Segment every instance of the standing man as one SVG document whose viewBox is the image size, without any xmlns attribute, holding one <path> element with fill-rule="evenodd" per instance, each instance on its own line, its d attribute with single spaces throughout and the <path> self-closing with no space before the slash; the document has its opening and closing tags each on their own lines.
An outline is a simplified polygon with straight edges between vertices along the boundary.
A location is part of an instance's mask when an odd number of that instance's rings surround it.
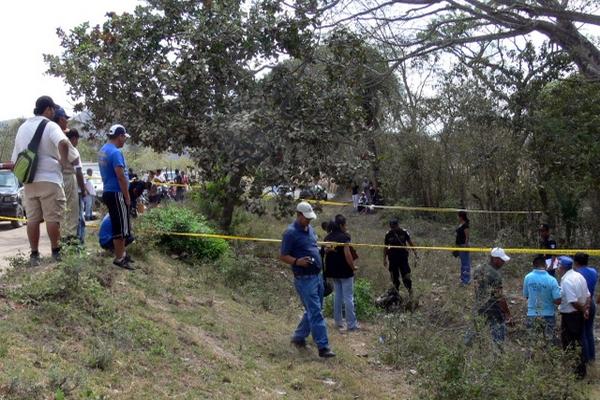
<svg viewBox="0 0 600 400">
<path fill-rule="evenodd" d="M 572 269 L 573 261 L 570 257 L 564 256 L 558 257 L 559 263 L 559 274 L 562 276 L 561 281 L 561 302 L 559 309 L 561 316 L 561 340 L 563 349 L 574 349 L 579 346 L 582 346 L 582 340 L 584 328 L 584 322 L 589 316 L 589 311 L 591 299 L 585 278 L 579 273 Z M 586 373 L 586 364 L 584 358 L 583 349 L 580 349 L 581 354 L 580 361 L 575 370 L 576 374 L 581 378 L 585 377 Z"/>
<path fill-rule="evenodd" d="M 384 248 L 383 253 L 383 263 L 384 267 L 388 267 L 391 275 L 391 279 L 396 290 L 399 290 L 400 284 L 400 274 L 402 277 L 402 281 L 408 292 L 411 297 L 413 293 L 412 287 L 411 272 L 409 264 L 409 257 L 408 248 L 404 248 Z M 406 246 L 415 247 L 408 231 L 399 227 L 399 219 L 393 218 L 389 223 L 390 229 L 385 236 L 384 243 L 387 246 Z M 418 260 L 418 255 L 413 247 L 414 258 Z"/>
<path fill-rule="evenodd" d="M 126 140 L 130 137 L 125 128 L 121 125 L 116 124 L 111 127 L 108 134 L 108 142 L 99 150 L 99 165 L 104 187 L 103 190 L 103 201 L 108 209 L 112 225 L 112 235 L 115 259 L 112 264 L 125 269 L 132 270 L 136 269 L 131 265 L 132 261 L 125 251 L 125 238 L 131 236 L 130 215 L 130 208 L 131 202 L 128 187 L 129 185 L 127 173 L 127 168 L 124 157 L 120 149 L 124 146 Z"/>
<path fill-rule="evenodd" d="M 175 170 L 175 175 L 174 182 L 177 186 L 175 188 L 175 200 L 178 201 L 183 201 L 184 199 L 185 186 L 184 185 L 182 175 L 178 169 Z"/>
<path fill-rule="evenodd" d="M 502 248 L 493 248 L 490 254 L 490 260 L 488 264 L 478 266 L 474 271 L 473 276 L 475 291 L 475 301 L 477 314 L 485 319 L 485 322 L 489 325 L 492 338 L 496 344 L 502 343 L 505 339 L 506 333 L 506 324 L 512 323 L 510 312 L 506 299 L 503 293 L 503 284 L 500 270 L 503 265 L 511 259 Z"/>
<path fill-rule="evenodd" d="M 283 236 L 280 254 L 280 260 L 285 263 L 291 265 L 294 275 L 294 285 L 305 310 L 302 318 L 290 342 L 298 348 L 306 348 L 306 338 L 311 334 L 318 348 L 319 356 L 325 358 L 335 357 L 329 346 L 326 323 L 322 313 L 324 286 L 323 288 L 323 279 L 321 275 L 322 263 L 317 242 L 317 235 L 309 223 L 317 217 L 310 204 L 306 202 L 300 202 L 296 207 L 297 216 L 295 222 L 289 225 Z"/>
<path fill-rule="evenodd" d="M 555 305 L 561 304 L 561 293 L 557 280 L 546 271 L 545 257 L 541 255 L 534 257 L 533 264 L 534 269 L 526 275 L 523 285 L 523 296 L 528 300 L 527 315 L 527 327 L 530 331 L 538 327 L 542 328 L 544 336 L 547 341 L 553 341 L 556 323 L 555 314 Z"/>
<path fill-rule="evenodd" d="M 18 154 L 26 149 L 31 141 L 38 127 L 44 124 L 43 131 L 37 153 L 38 161 L 37 168 L 33 182 L 24 184 L 24 203 L 28 218 L 27 233 L 31 249 L 30 260 L 31 267 L 40 265 L 40 257 L 38 249 L 40 232 L 40 223 L 44 219 L 51 244 L 53 260 L 60 260 L 60 223 L 63 217 L 66 199 L 63 187 L 62 167 L 67 164 L 69 143 L 59 126 L 52 122 L 55 110 L 55 104 L 50 96 L 41 96 L 36 102 L 33 117 L 24 122 L 18 129 L 11 159 L 12 163 L 16 161 Z"/>
<path fill-rule="evenodd" d="M 93 216 L 93 207 L 96 195 L 96 192 L 92 181 L 93 171 L 90 167 L 86 171 L 85 188 L 87 194 L 84 199 L 85 205 L 85 220 L 92 220 Z"/>
<path fill-rule="evenodd" d="M 84 244 L 85 228 L 85 223 L 83 217 L 83 198 L 87 195 L 82 170 L 80 155 L 77 148 L 79 137 L 79 132 L 73 128 L 66 131 L 66 135 L 69 140 L 76 158 L 71 164 L 71 168 L 65 168 L 63 171 L 65 186 L 65 192 L 67 199 L 67 205 L 64 222 L 66 230 L 65 235 L 68 239 L 76 237 L 80 243 Z"/>
<path fill-rule="evenodd" d="M 549 224 L 543 223 L 539 227 L 540 244 L 540 248 L 545 249 L 549 249 L 553 250 L 558 248 L 555 240 L 551 237 Z M 551 276 L 555 276 L 555 264 L 557 259 L 556 255 L 550 254 L 545 254 L 544 257 L 547 261 L 547 270 Z"/>
<path fill-rule="evenodd" d="M 594 299 L 595 288 L 598 280 L 598 273 L 595 268 L 588 266 L 589 256 L 585 253 L 576 253 L 574 257 L 574 263 L 573 268 L 583 276 L 586 282 L 591 299 L 590 304 L 589 317 L 584 322 L 584 330 L 582 340 L 584 358 L 587 363 L 595 360 L 594 322 L 596 311 L 596 306 Z"/>
</svg>

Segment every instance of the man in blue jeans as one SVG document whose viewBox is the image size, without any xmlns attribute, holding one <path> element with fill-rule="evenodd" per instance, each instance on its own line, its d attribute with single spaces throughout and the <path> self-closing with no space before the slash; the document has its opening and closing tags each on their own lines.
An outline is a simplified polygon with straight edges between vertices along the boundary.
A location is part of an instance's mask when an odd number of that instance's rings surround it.
<svg viewBox="0 0 600 400">
<path fill-rule="evenodd" d="M 553 341 L 556 323 L 555 312 L 556 305 L 561 304 L 561 293 L 557 280 L 546 271 L 545 256 L 539 255 L 534 258 L 533 263 L 534 269 L 526 275 L 523 285 L 523 296 L 528 300 L 527 315 L 527 327 L 530 331 L 536 328 L 541 328 L 547 341 Z"/>
<path fill-rule="evenodd" d="M 584 322 L 582 342 L 584 360 L 587 362 L 591 362 L 595 360 L 594 322 L 596 311 L 596 305 L 594 299 L 595 288 L 598 280 L 598 273 L 595 268 L 588 266 L 589 256 L 585 253 L 576 253 L 573 258 L 574 262 L 573 269 L 581 274 L 585 278 L 591 298 L 590 304 L 589 317 Z"/>
<path fill-rule="evenodd" d="M 311 334 L 318 348 L 319 356 L 325 358 L 330 358 L 336 356 L 329 347 L 326 323 L 322 313 L 324 287 L 321 273 L 322 265 L 316 233 L 309 223 L 317 217 L 310 204 L 306 202 L 301 202 L 296 206 L 297 217 L 294 223 L 290 224 L 283 235 L 280 254 L 280 260 L 287 264 L 291 265 L 294 275 L 294 285 L 305 310 L 302 318 L 291 339 L 292 344 L 299 348 L 306 348 L 306 338 Z"/>
</svg>

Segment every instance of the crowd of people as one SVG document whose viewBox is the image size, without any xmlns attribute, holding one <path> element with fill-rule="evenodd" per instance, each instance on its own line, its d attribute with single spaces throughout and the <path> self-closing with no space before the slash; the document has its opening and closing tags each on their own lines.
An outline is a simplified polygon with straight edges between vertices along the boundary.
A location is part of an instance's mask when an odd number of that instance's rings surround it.
<svg viewBox="0 0 600 400">
<path fill-rule="evenodd" d="M 327 233 L 324 239 L 325 245 L 319 248 L 317 235 L 310 223 L 318 217 L 308 202 L 300 202 L 296 208 L 296 220 L 284 231 L 279 259 L 292 267 L 295 288 L 304 308 L 304 314 L 291 339 L 292 345 L 303 349 L 307 347 L 306 339 L 311 333 L 320 357 L 334 357 L 328 338 L 327 326 L 323 314 L 323 300 L 329 285 L 334 294 L 333 313 L 335 327 L 350 333 L 361 328 L 356 317 L 354 301 L 354 280 L 358 255 L 352 246 L 346 218 L 340 213 L 333 220 L 323 222 L 321 226 Z M 595 359 L 595 347 L 593 327 L 596 310 L 594 295 L 598 274 L 595 268 L 588 265 L 589 256 L 578 252 L 574 257 L 539 254 L 533 258 L 531 271 L 524 277 L 522 291 L 527 303 L 526 326 L 531 341 L 539 339 L 551 346 L 558 343 L 555 332 L 557 311 L 561 318 L 560 343 L 565 350 L 576 349 L 580 352 L 580 360 L 575 371 L 578 377 L 585 377 L 587 364 Z M 456 232 L 456 251 L 454 255 L 460 259 L 459 285 L 474 287 L 474 326 L 465 333 L 465 343 L 470 344 L 486 325 L 492 340 L 501 350 L 508 327 L 514 323 L 505 294 L 501 268 L 511 259 L 501 247 L 492 248 L 488 263 L 475 267 L 471 280 L 471 258 L 468 249 L 470 241 L 469 220 L 466 211 L 459 211 Z M 410 234 L 396 218 L 389 220 L 389 230 L 384 237 L 383 264 L 389 271 L 393 290 L 399 291 L 401 281 L 411 299 L 413 295 L 409 251 L 413 251 L 416 261 L 418 256 Z M 552 239 L 548 224 L 540 224 L 540 248 L 557 250 L 556 240 Z"/>
</svg>

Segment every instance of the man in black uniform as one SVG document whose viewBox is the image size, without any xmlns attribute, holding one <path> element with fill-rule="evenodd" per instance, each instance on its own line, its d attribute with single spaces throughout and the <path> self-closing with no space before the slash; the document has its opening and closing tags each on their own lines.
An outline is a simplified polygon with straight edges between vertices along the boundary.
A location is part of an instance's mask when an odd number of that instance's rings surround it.
<svg viewBox="0 0 600 400">
<path fill-rule="evenodd" d="M 407 289 L 410 295 L 412 295 L 412 282 L 410 274 L 411 270 L 408 261 L 408 248 L 384 248 L 383 255 L 383 259 L 384 267 L 388 267 L 388 259 L 389 261 L 389 269 L 394 287 L 399 291 L 400 283 L 400 274 L 402 277 L 402 282 Z M 389 222 L 390 228 L 385 237 L 384 244 L 387 246 L 407 246 L 414 247 L 408 231 L 399 227 L 399 222 L 396 217 Z M 417 257 L 416 251 L 413 247 L 413 250 L 416 259 Z"/>
<path fill-rule="evenodd" d="M 539 228 L 540 242 L 540 248 L 545 249 L 557 249 L 557 244 L 555 240 L 551 237 L 550 232 L 550 228 L 548 224 L 542 223 Z M 548 261 L 546 261 L 547 271 L 550 275 L 554 276 L 555 274 L 554 265 L 556 261 L 556 254 L 543 254 L 543 257 L 547 260 L 551 260 L 548 266 Z"/>
</svg>

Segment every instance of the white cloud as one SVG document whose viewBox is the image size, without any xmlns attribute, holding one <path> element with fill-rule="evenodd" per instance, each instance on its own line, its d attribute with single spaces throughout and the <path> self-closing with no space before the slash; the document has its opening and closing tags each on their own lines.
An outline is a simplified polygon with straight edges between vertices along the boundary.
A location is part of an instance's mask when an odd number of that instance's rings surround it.
<svg viewBox="0 0 600 400">
<path fill-rule="evenodd" d="M 136 5 L 141 3 L 137 0 L 55 0 L 51 2 L 42 2 L 34 0 L 3 1 L 3 9 L 0 15 L 0 52 L 2 56 L 0 71 L 0 120 L 32 116 L 35 100 L 41 95 L 50 95 L 55 101 L 66 109 L 68 113 L 72 112 L 72 101 L 67 95 L 66 85 L 59 79 L 46 75 L 47 66 L 43 61 L 43 53 L 58 54 L 62 51 L 55 31 L 59 27 L 66 31 L 79 24 L 88 21 L 93 25 L 103 23 L 106 12 L 111 11 L 119 13 L 133 11 Z"/>
</svg>

